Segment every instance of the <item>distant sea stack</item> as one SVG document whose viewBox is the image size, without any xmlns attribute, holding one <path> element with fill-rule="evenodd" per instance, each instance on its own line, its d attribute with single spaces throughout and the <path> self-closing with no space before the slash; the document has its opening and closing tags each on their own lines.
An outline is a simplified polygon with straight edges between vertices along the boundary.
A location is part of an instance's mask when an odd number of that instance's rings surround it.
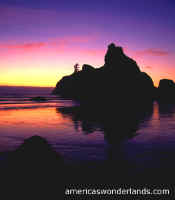
<svg viewBox="0 0 175 200">
<path fill-rule="evenodd" d="M 175 103 L 175 83 L 171 80 L 167 79 L 164 79 L 160 80 L 158 88 L 158 95 L 157 100 L 161 103 Z"/>
<path fill-rule="evenodd" d="M 141 71 L 135 61 L 124 54 L 122 47 L 119 47 L 112 43 L 108 47 L 104 60 L 105 62 L 103 66 L 99 68 L 94 68 L 93 66 L 85 64 L 80 71 L 76 71 L 72 74 L 68 76 L 63 77 L 57 84 L 54 90 L 53 89 L 53 94 L 60 95 L 64 97 L 67 97 L 78 100 L 83 103 L 109 106 L 112 102 L 112 105 L 123 105 L 138 106 L 143 103 L 150 102 L 154 99 L 155 92 L 155 88 L 152 80 L 150 76 L 144 72 Z"/>
</svg>

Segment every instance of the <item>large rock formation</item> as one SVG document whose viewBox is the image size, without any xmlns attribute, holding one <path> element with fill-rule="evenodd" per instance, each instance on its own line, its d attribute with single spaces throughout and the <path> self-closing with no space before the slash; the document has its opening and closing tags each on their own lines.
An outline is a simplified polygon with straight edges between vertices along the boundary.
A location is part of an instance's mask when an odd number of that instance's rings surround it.
<svg viewBox="0 0 175 200">
<path fill-rule="evenodd" d="M 63 77 L 57 84 L 55 90 L 54 88 L 53 94 L 57 94 L 66 97 L 77 99 L 84 103 L 107 106 L 116 104 L 117 105 L 126 105 L 130 104 L 130 108 L 133 105 L 138 106 L 143 103 L 152 101 L 154 97 L 154 90 L 155 90 L 152 79 L 145 72 L 141 72 L 136 62 L 132 59 L 125 55 L 122 48 L 116 46 L 113 43 L 108 46 L 107 52 L 105 56 L 105 65 L 99 68 L 95 68 L 89 65 L 83 65 L 82 70 L 72 74 L 73 75 Z"/>
<path fill-rule="evenodd" d="M 171 103 L 175 102 L 175 83 L 171 80 L 167 79 L 163 79 L 161 80 L 160 80 L 158 88 L 158 93 L 157 100 L 162 103 Z"/>
</svg>

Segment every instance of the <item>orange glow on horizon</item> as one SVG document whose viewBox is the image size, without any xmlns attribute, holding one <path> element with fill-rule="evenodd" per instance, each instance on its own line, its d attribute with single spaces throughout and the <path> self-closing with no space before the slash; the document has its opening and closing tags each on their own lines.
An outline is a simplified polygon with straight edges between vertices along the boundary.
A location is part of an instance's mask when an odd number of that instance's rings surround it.
<svg viewBox="0 0 175 200">
<path fill-rule="evenodd" d="M 71 69 L 69 73 L 67 70 L 67 72 L 60 74 L 54 75 L 56 74 L 48 73 L 42 75 L 42 77 L 38 71 L 37 75 L 36 73 L 32 76 L 28 76 L 24 74 L 18 74 L 17 70 L 15 73 L 14 73 L 4 77 L 1 77 L 0 84 L 0 86 L 22 86 L 41 87 L 55 87 L 57 82 L 63 77 L 68 75 L 72 74 L 72 73 Z M 152 79 L 155 86 L 158 87 L 160 79 L 171 79 L 175 80 L 175 76 L 172 79 L 172 75 L 165 75 L 163 76 L 161 72 L 154 72 L 147 70 L 143 70 L 141 71 L 145 71 Z M 175 74 L 175 70 L 174 69 L 174 74 Z"/>
<path fill-rule="evenodd" d="M 97 68 L 104 65 L 104 57 L 106 50 L 105 48 L 89 49 L 84 49 L 81 47 L 75 47 L 62 42 L 61 45 L 58 49 L 57 45 L 52 45 L 51 49 L 47 43 L 48 42 L 38 43 L 32 43 L 13 45 L 7 45 L 9 49 L 7 52 L 3 52 L 0 56 L 2 69 L 1 70 L 0 85 L 17 86 L 25 86 L 48 87 L 55 87 L 56 83 L 64 76 L 72 74 L 74 69 L 72 68 L 77 61 L 81 65 L 85 64 L 89 64 Z M 162 57 L 159 51 L 149 51 L 149 54 L 154 52 L 155 56 L 146 55 L 142 55 L 148 51 L 144 51 L 140 54 L 131 50 L 127 48 L 125 53 L 136 61 L 141 70 L 142 71 L 147 73 L 152 79 L 156 87 L 158 86 L 159 80 L 165 78 L 175 80 L 175 70 L 172 66 L 173 64 L 168 57 L 169 56 L 165 54 L 166 57 Z M 166 63 L 167 59 L 170 63 Z M 159 57 L 155 57 L 156 54 Z"/>
</svg>

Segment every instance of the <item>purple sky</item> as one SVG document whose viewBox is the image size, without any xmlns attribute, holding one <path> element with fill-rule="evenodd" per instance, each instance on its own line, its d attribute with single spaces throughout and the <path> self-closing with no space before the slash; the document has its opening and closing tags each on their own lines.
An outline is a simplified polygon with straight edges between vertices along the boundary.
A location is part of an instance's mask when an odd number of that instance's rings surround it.
<svg viewBox="0 0 175 200">
<path fill-rule="evenodd" d="M 160 0 L 156 1 L 150 0 L 107 0 L 79 1 L 37 0 L 0 0 L 0 66 L 1 72 L 0 81 L 0 85 L 9 85 L 54 86 L 63 75 L 72 73 L 73 69 L 73 65 L 77 62 L 81 64 L 87 63 L 98 67 L 104 65 L 104 55 L 108 44 L 114 42 L 118 45 L 123 47 L 126 53 L 129 56 L 135 59 L 142 70 L 147 72 L 153 79 L 156 86 L 161 78 L 169 78 L 175 80 L 175 36 L 175 0 Z"/>
</svg>

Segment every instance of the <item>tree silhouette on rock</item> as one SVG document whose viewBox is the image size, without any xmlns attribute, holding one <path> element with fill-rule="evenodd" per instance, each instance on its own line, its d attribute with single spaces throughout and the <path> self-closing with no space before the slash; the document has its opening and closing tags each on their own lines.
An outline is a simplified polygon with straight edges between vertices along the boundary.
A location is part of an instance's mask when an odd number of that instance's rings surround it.
<svg viewBox="0 0 175 200">
<path fill-rule="evenodd" d="M 124 54 L 122 47 L 115 46 L 112 42 L 108 47 L 104 60 L 104 65 L 99 68 L 95 68 L 89 65 L 83 65 L 82 70 L 72 74 L 68 76 L 63 77 L 57 84 L 54 90 L 53 89 L 53 94 L 57 94 L 62 96 L 71 98 L 79 100 L 82 103 L 88 104 L 105 106 L 110 105 L 125 105 L 130 104 L 130 106 L 137 106 L 142 105 L 148 102 L 152 102 L 154 98 L 155 88 L 152 80 L 150 76 L 144 72 L 141 71 L 135 61 Z"/>
</svg>

